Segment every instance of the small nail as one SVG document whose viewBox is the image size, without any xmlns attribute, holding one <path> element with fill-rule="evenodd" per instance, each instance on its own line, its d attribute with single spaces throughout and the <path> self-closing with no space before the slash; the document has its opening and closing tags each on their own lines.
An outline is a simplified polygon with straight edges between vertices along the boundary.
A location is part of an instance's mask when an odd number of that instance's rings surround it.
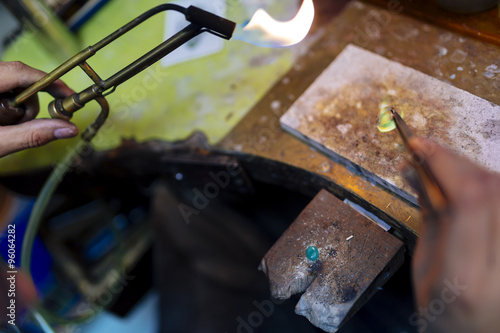
<svg viewBox="0 0 500 333">
<path fill-rule="evenodd" d="M 411 187 L 415 189 L 418 185 L 418 177 L 416 172 L 415 169 L 408 164 L 404 164 L 401 168 L 401 174 L 406 181 L 408 182 Z"/>
<path fill-rule="evenodd" d="M 420 183 L 418 175 L 415 169 L 409 165 L 405 164 L 402 168 L 401 173 L 403 177 L 410 186 L 416 191 L 420 198 L 424 192 L 424 190 L 421 183 Z"/>
<path fill-rule="evenodd" d="M 74 137 L 77 133 L 73 129 L 69 128 L 59 128 L 54 131 L 54 136 L 59 139 L 69 138 Z"/>
</svg>

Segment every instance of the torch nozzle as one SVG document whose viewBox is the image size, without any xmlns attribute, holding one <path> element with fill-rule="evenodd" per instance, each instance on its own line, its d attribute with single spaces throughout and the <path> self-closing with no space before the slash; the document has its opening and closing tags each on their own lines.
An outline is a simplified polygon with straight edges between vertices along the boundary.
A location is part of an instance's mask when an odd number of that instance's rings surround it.
<svg viewBox="0 0 500 333">
<path fill-rule="evenodd" d="M 185 14 L 186 20 L 192 23 L 197 24 L 208 29 L 212 32 L 217 33 L 221 37 L 229 40 L 231 38 L 236 27 L 236 23 L 214 14 L 206 11 L 194 6 L 191 6 L 186 9 Z"/>
</svg>

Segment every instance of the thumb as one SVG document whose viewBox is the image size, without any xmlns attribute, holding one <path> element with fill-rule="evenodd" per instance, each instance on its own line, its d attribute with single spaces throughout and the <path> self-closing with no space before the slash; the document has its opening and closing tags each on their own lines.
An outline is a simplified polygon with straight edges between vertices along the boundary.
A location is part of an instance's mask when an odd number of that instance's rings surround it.
<svg viewBox="0 0 500 333">
<path fill-rule="evenodd" d="M 47 143 L 56 139 L 70 138 L 76 136 L 78 133 L 78 129 L 73 123 L 58 119 L 37 119 L 17 125 L 7 126 L 0 126 L 0 157 L 25 149 L 37 147 L 47 144 Z"/>
</svg>

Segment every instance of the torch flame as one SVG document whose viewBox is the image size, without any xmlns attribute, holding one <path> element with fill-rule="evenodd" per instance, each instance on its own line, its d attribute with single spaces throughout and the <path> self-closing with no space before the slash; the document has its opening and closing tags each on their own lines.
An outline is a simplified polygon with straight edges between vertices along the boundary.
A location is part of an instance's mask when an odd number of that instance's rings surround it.
<svg viewBox="0 0 500 333">
<path fill-rule="evenodd" d="M 260 46 L 273 47 L 281 47 L 290 46 L 298 43 L 305 38 L 309 31 L 314 18 L 314 8 L 312 0 L 304 0 L 297 14 L 292 20 L 285 22 L 281 22 L 274 19 L 263 9 L 258 9 L 249 22 L 236 33 L 235 38 L 243 40 Z"/>
</svg>

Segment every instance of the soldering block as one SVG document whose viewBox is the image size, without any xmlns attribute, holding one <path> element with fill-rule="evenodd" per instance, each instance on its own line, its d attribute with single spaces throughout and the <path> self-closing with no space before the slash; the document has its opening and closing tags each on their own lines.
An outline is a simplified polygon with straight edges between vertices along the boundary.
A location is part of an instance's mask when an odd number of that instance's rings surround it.
<svg viewBox="0 0 500 333">
<path fill-rule="evenodd" d="M 404 115 L 405 122 L 415 134 L 432 140 L 461 155 L 465 156 L 490 170 L 500 172 L 500 107 L 442 81 L 353 45 L 348 45 L 280 119 L 283 128 L 352 170 L 363 175 L 417 205 L 416 194 L 402 179 L 398 168 L 406 156 L 404 145 L 396 130 L 384 133 L 378 131 L 377 123 L 383 101 Z"/>
<path fill-rule="evenodd" d="M 260 268 L 268 277 L 272 297 L 279 299 L 287 299 L 294 294 L 303 293 L 295 308 L 296 313 L 306 317 L 311 323 L 327 332 L 336 332 L 399 268 L 404 260 L 404 246 L 402 242 L 325 190 L 321 190 L 271 248 L 262 260 Z M 314 245 L 319 253 L 315 261 L 307 257 L 307 248 Z"/>
</svg>

